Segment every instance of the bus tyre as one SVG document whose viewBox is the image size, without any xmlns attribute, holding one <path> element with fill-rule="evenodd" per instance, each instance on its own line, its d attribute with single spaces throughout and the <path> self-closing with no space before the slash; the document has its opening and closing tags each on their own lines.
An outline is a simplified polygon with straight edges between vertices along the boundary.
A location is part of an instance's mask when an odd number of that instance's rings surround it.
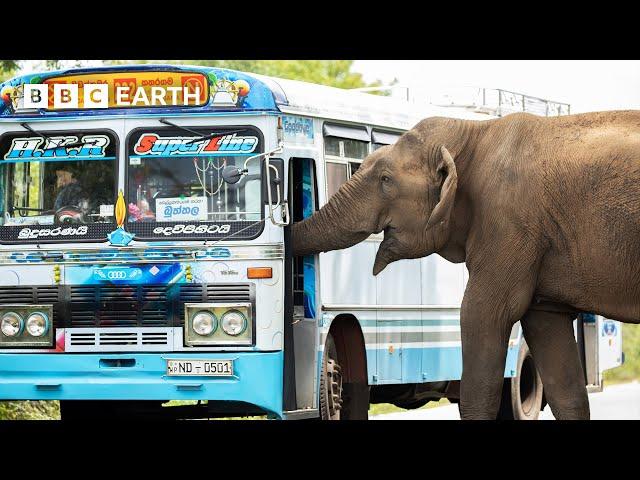
<svg viewBox="0 0 640 480">
<path fill-rule="evenodd" d="M 498 419 L 507 420 L 537 420 L 542 409 L 543 389 L 542 381 L 533 361 L 533 357 L 524 339 L 523 338 L 518 357 L 515 377 L 505 379 L 504 383 L 500 408 L 498 414 Z"/>
<path fill-rule="evenodd" d="M 342 369 L 338 361 L 337 351 L 334 340 L 331 334 L 329 333 L 326 340 L 323 356 L 321 377 L 320 382 L 320 416 L 322 420 L 340 420 L 343 401 L 342 373 Z"/>
</svg>

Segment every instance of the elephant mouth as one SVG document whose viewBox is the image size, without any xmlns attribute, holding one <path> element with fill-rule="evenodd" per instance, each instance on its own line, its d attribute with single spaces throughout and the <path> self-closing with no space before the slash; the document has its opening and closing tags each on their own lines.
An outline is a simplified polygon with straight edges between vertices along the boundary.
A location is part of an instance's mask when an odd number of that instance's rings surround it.
<svg viewBox="0 0 640 480">
<path fill-rule="evenodd" d="M 388 225 L 384 229 L 384 238 L 379 247 L 376 257 L 373 269 L 373 275 L 377 275 L 379 273 L 390 263 L 400 257 L 395 254 L 395 248 L 397 241 L 393 235 L 397 228 Z"/>
<path fill-rule="evenodd" d="M 377 227 L 374 231 L 375 234 L 384 233 L 385 235 L 390 231 L 394 229 L 395 228 L 391 225 L 392 223 L 392 219 L 388 217 L 384 217 L 377 225 Z"/>
<path fill-rule="evenodd" d="M 383 229 L 384 237 L 383 242 L 388 249 L 391 246 L 395 246 L 398 242 L 398 237 L 402 230 L 396 227 L 389 225 Z"/>
<path fill-rule="evenodd" d="M 392 226 L 390 222 L 382 229 L 381 230 L 384 234 L 385 238 L 394 234 L 397 229 L 397 227 Z"/>
</svg>

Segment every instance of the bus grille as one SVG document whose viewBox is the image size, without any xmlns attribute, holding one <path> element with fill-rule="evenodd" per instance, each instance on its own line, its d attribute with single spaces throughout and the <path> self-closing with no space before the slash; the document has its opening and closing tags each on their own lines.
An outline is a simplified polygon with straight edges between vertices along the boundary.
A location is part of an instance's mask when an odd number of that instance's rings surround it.
<svg viewBox="0 0 640 480">
<path fill-rule="evenodd" d="M 173 347 L 173 336 L 171 328 L 157 328 L 141 330 L 136 328 L 86 328 L 77 329 L 67 330 L 65 345 L 65 351 L 69 352 L 104 351 L 133 351 L 142 348 L 146 351 L 165 351 Z"/>
<path fill-rule="evenodd" d="M 0 286 L 0 304 L 40 304 L 53 305 L 54 324 L 56 328 L 139 327 L 168 327 L 181 326 L 184 319 L 184 303 L 249 302 L 255 306 L 255 285 L 251 283 L 211 283 L 213 284 L 133 285 L 83 285 L 61 286 Z"/>
</svg>

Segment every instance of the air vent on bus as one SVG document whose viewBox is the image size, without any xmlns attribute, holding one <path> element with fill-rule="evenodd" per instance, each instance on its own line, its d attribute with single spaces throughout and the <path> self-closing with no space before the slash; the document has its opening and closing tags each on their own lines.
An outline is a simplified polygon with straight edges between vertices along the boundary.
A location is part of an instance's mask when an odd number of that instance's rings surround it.
<svg viewBox="0 0 640 480">
<path fill-rule="evenodd" d="M 170 351 L 173 347 L 173 332 L 171 328 L 163 328 L 144 330 L 137 328 L 98 328 L 94 329 L 76 328 L 66 329 L 66 341 L 65 350 L 69 352 L 90 351 L 133 351 L 137 350 L 150 351 Z"/>
</svg>

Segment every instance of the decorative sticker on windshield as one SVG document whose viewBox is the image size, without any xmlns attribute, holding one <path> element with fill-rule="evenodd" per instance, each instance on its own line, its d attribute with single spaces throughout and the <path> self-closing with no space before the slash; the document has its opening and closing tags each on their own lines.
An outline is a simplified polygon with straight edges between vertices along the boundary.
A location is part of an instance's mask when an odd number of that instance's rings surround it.
<svg viewBox="0 0 640 480">
<path fill-rule="evenodd" d="M 156 199 L 156 219 L 158 222 L 179 221 L 207 221 L 208 218 L 207 197 L 195 197 L 179 198 L 168 198 Z"/>
<path fill-rule="evenodd" d="M 106 150 L 110 143 L 110 138 L 106 135 L 85 135 L 81 137 L 73 135 L 66 136 L 34 137 L 35 136 L 14 138 L 7 152 L 3 158 L 9 161 L 28 161 L 54 159 L 63 160 L 73 160 L 107 158 Z"/>
<path fill-rule="evenodd" d="M 258 145 L 258 140 L 257 136 L 223 135 L 197 140 L 202 137 L 162 137 L 154 133 L 144 133 L 137 141 L 133 149 L 134 155 L 141 156 L 195 156 L 218 155 L 222 154 L 229 155 L 247 154 L 255 151 Z"/>
</svg>

